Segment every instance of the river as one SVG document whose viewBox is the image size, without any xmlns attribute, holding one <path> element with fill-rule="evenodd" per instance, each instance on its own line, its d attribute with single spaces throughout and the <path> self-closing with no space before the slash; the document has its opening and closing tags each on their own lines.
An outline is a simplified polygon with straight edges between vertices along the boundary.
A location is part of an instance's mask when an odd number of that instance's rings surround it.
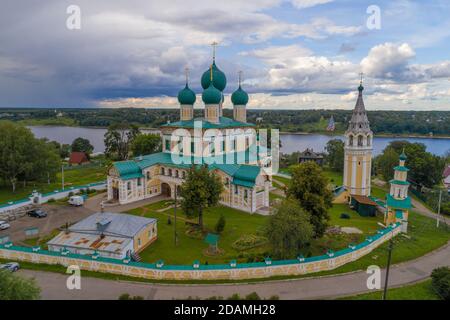
<svg viewBox="0 0 450 320">
<path fill-rule="evenodd" d="M 104 152 L 104 146 L 103 140 L 106 129 L 102 128 L 68 127 L 58 126 L 29 126 L 36 137 L 40 138 L 44 137 L 53 140 L 66 144 L 71 144 L 74 139 L 78 137 L 82 137 L 88 139 L 94 147 L 94 152 Z M 318 134 L 280 134 L 282 147 L 280 152 L 287 153 L 291 153 L 297 151 L 302 151 L 307 148 L 312 148 L 316 151 L 323 151 L 326 144 L 330 139 L 339 138 L 344 139 L 339 135 L 333 136 Z M 401 137 L 374 137 L 373 145 L 375 155 L 379 154 L 392 140 L 407 140 L 410 142 L 417 142 L 424 143 L 427 147 L 427 151 L 437 155 L 444 155 L 450 148 L 450 138 L 431 138 Z M 154 133 L 154 130 L 142 130 Z"/>
</svg>

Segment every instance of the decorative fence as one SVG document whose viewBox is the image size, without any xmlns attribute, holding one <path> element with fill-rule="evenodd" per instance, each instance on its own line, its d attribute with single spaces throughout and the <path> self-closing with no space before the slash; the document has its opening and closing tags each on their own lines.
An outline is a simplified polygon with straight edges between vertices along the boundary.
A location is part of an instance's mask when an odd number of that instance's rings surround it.
<svg viewBox="0 0 450 320">
<path fill-rule="evenodd" d="M 0 214 L 23 207 L 33 204 L 33 198 L 37 196 L 39 199 L 39 204 L 48 202 L 48 200 L 53 199 L 62 199 L 69 196 L 70 193 L 77 193 L 84 189 L 89 189 L 102 190 L 106 188 L 106 181 L 99 181 L 101 182 L 92 183 L 84 185 L 78 186 L 73 186 L 63 189 L 54 190 L 54 191 L 42 194 L 37 193 L 27 198 L 0 204 Z"/>
<path fill-rule="evenodd" d="M 129 260 L 120 260 L 95 256 L 87 256 L 72 254 L 68 251 L 56 252 L 42 250 L 38 247 L 34 248 L 21 247 L 8 243 L 0 245 L 0 259 L 15 260 L 46 264 L 67 266 L 72 265 L 78 265 L 80 269 L 148 279 L 183 280 L 228 280 L 262 278 L 274 276 L 299 275 L 323 271 L 332 270 L 350 262 L 354 261 L 366 255 L 386 241 L 400 233 L 400 223 L 395 223 L 384 229 L 379 230 L 376 234 L 367 238 L 363 242 L 335 252 L 329 252 L 325 255 L 305 258 L 299 257 L 294 260 L 271 260 L 267 258 L 265 262 L 249 263 L 237 263 L 233 260 L 228 264 L 222 264 L 202 265 L 197 261 L 190 265 L 165 265 L 163 261 L 152 263 L 133 262 Z"/>
</svg>

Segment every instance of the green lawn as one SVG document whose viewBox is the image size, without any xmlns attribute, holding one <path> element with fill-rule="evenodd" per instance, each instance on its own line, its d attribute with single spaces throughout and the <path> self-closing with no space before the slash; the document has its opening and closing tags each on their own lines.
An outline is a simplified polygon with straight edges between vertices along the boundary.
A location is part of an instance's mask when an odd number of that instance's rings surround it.
<svg viewBox="0 0 450 320">
<path fill-rule="evenodd" d="M 10 185 L 0 185 L 0 203 L 4 203 L 4 202 L 26 198 L 31 194 L 33 190 L 37 190 L 43 193 L 50 192 L 61 188 L 61 172 L 59 172 L 56 177 L 56 181 L 52 181 L 50 184 L 42 183 L 30 182 L 24 187 L 22 183 L 18 183 L 15 192 L 13 193 Z M 106 166 L 98 165 L 100 166 L 89 166 L 85 167 L 81 166 L 74 169 L 64 171 L 64 178 L 66 187 L 81 185 L 101 181 L 106 179 Z"/>
<path fill-rule="evenodd" d="M 431 280 L 427 280 L 422 282 L 397 288 L 389 289 L 387 293 L 387 299 L 390 300 L 439 300 L 438 296 L 433 290 L 431 286 Z M 341 298 L 341 300 L 382 300 L 382 291 L 373 292 Z"/>
<path fill-rule="evenodd" d="M 231 246 L 237 240 L 243 235 L 250 235 L 258 233 L 266 223 L 267 217 L 256 214 L 252 215 L 238 210 L 222 206 L 207 209 L 204 214 L 204 223 L 207 230 L 214 233 L 214 227 L 221 214 L 224 214 L 226 221 L 225 231 L 220 235 L 219 248 L 224 251 L 222 255 L 213 257 L 205 255 L 204 251 L 208 246 L 202 238 L 194 238 L 185 234 L 187 227 L 183 219 L 187 218 L 182 214 L 181 209 L 177 209 L 177 222 L 178 246 L 174 246 L 174 225 L 173 208 L 162 212 L 155 211 L 167 205 L 163 203 L 159 202 L 148 206 L 132 210 L 129 213 L 158 219 L 158 240 L 139 254 L 143 260 L 149 262 L 154 262 L 160 259 L 164 260 L 166 264 L 189 264 L 198 259 L 202 263 L 226 263 L 236 258 L 240 261 L 247 261 L 247 255 L 252 254 L 260 254 L 267 249 L 266 245 L 252 249 L 246 250 L 244 254 Z M 168 224 L 169 214 L 171 218 L 171 224 Z"/>
<path fill-rule="evenodd" d="M 337 225 L 343 227 L 354 227 L 360 229 L 363 233 L 367 235 L 376 233 L 377 230 L 381 228 L 376 222 L 383 222 L 383 217 L 379 214 L 375 217 L 364 217 L 360 216 L 357 212 L 351 209 L 348 205 L 344 204 L 333 204 L 333 207 L 329 211 L 330 218 L 329 225 L 333 226 Z M 340 218 L 341 213 L 347 213 L 350 217 L 350 219 L 344 219 Z"/>
</svg>

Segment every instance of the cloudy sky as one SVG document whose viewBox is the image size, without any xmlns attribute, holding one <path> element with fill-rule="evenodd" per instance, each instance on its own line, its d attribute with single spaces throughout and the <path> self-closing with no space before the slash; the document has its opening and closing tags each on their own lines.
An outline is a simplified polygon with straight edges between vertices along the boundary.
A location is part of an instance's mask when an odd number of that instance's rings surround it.
<svg viewBox="0 0 450 320">
<path fill-rule="evenodd" d="M 348 109 L 354 106 L 360 71 L 364 73 L 365 98 L 367 109 L 426 110 L 450 110 L 450 2 L 445 0 L 424 1 L 302 0 L 228 0 L 224 1 L 184 0 L 70 0 L 39 1 L 1 0 L 0 9 L 0 107 L 177 107 L 176 93 L 184 86 L 184 68 L 190 68 L 190 86 L 201 95 L 200 77 L 211 62 L 211 42 L 218 41 L 217 64 L 227 74 L 228 84 L 224 92 L 228 94 L 236 89 L 239 69 L 243 71 L 244 87 L 250 94 L 249 108 L 309 109 L 313 108 Z M 67 8 L 74 4 L 81 8 L 81 29 L 67 29 Z M 373 20 L 370 4 L 380 8 L 380 28 L 373 28 L 379 20 Z M 202 107 L 199 95 L 196 107 Z M 225 105 L 231 107 L 228 98 Z"/>
</svg>

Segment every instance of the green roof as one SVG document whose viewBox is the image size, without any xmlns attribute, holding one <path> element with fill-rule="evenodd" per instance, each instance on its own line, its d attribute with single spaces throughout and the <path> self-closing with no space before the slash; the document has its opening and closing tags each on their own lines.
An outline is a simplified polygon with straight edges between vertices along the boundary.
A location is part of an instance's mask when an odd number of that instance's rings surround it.
<svg viewBox="0 0 450 320">
<path fill-rule="evenodd" d="M 410 197 L 406 197 L 406 198 L 402 200 L 398 200 L 394 198 L 389 194 L 386 197 L 386 202 L 388 207 L 403 209 L 407 209 L 411 208 L 411 201 Z"/>
<path fill-rule="evenodd" d="M 249 187 L 253 187 L 256 179 L 260 172 L 260 167 L 256 165 L 236 164 L 228 164 L 224 162 L 230 154 L 226 154 L 218 156 L 215 158 L 209 158 L 186 156 L 179 156 L 179 163 L 174 163 L 171 153 L 165 152 L 160 152 L 136 158 L 135 161 L 125 161 L 113 163 L 119 172 L 121 179 L 129 179 L 143 177 L 142 170 L 153 165 L 161 164 L 178 168 L 189 169 L 193 163 L 197 165 L 212 163 L 208 165 L 208 170 L 220 170 L 233 178 L 232 183 L 238 185 Z M 245 153 L 240 153 L 247 160 L 250 154 L 249 149 Z M 215 162 L 220 162 L 221 159 L 223 163 L 214 163 L 213 160 L 218 160 Z M 234 155 L 235 159 L 240 155 L 236 153 Z"/>
<path fill-rule="evenodd" d="M 212 245 L 217 245 L 219 239 L 219 235 L 211 233 L 208 233 L 205 238 L 204 241 L 209 244 Z"/>
<path fill-rule="evenodd" d="M 242 89 L 240 85 L 239 84 L 239 88 L 234 92 L 233 93 L 231 97 L 231 100 L 234 105 L 245 105 L 248 103 L 249 99 L 249 97 L 247 93 L 243 90 Z"/>
<path fill-rule="evenodd" d="M 399 157 L 400 160 L 407 160 L 407 157 L 404 151 L 404 149 Z"/>
<path fill-rule="evenodd" d="M 214 87 L 213 83 L 210 83 L 209 87 L 203 91 L 202 95 L 202 99 L 205 104 L 208 105 L 208 104 L 217 105 L 222 101 L 222 96 L 221 92 L 218 89 Z"/>
<path fill-rule="evenodd" d="M 396 166 L 395 168 L 394 166 L 394 170 L 399 171 L 406 171 L 406 172 L 410 170 L 406 167 L 404 166 Z"/>
<path fill-rule="evenodd" d="M 194 92 L 189 88 L 187 82 L 185 88 L 181 90 L 178 94 L 178 100 L 181 105 L 192 105 L 194 104 L 196 100 L 196 96 Z"/>
<path fill-rule="evenodd" d="M 215 62 L 213 62 L 212 67 L 212 74 L 213 72 L 212 78 L 213 78 L 212 82 L 215 88 L 216 88 L 220 91 L 224 90 L 227 82 L 225 74 L 216 66 Z M 210 86 L 211 82 L 211 70 L 208 68 L 203 74 L 201 78 L 201 84 L 203 89 L 207 89 Z"/>
<path fill-rule="evenodd" d="M 237 127 L 254 127 L 254 125 L 250 123 L 241 122 L 236 120 L 225 117 L 219 117 L 219 123 L 214 123 L 207 121 L 203 118 L 195 118 L 191 120 L 181 121 L 161 125 L 161 127 L 171 127 L 190 128 L 190 129 L 194 128 L 194 122 L 201 122 L 201 128 L 206 129 L 215 129 Z"/>
<path fill-rule="evenodd" d="M 390 180 L 391 185 L 392 184 L 405 185 L 409 185 L 410 183 L 406 181 L 398 180 L 392 179 L 394 180 Z"/>
<path fill-rule="evenodd" d="M 397 219 L 403 220 L 403 211 L 399 210 L 395 210 L 395 215 Z"/>
</svg>

